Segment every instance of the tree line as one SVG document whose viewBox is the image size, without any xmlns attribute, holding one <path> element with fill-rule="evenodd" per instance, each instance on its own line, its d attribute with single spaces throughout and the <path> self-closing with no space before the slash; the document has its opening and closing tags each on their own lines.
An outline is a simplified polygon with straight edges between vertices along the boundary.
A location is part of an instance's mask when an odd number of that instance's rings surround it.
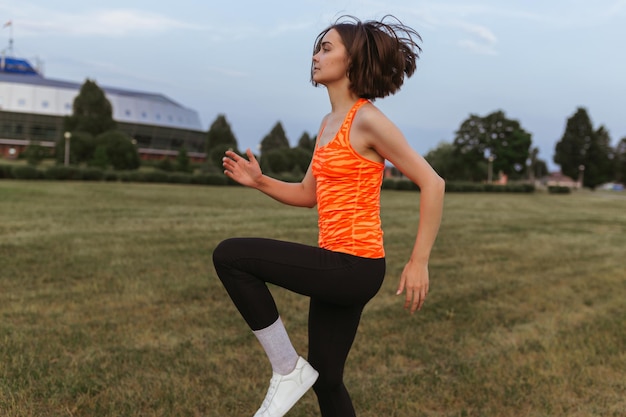
<svg viewBox="0 0 626 417">
<path fill-rule="evenodd" d="M 424 156 L 442 177 L 449 181 L 486 181 L 491 170 L 496 175 L 502 174 L 513 180 L 526 180 L 531 182 L 548 174 L 547 162 L 538 158 L 539 149 L 532 146 L 532 135 L 523 128 L 519 121 L 508 118 L 501 109 L 485 116 L 472 114 L 461 123 L 451 143 L 443 142 Z M 581 107 L 568 119 L 562 138 L 556 143 L 553 161 L 560 166 L 563 174 L 576 180 L 584 170 L 583 183 L 585 187 L 594 188 L 609 181 L 626 182 L 626 137 L 622 138 L 616 147 L 612 148 L 609 133 L 604 126 L 594 129 L 586 109 Z M 315 144 L 315 138 L 304 132 L 295 147 L 291 148 L 279 121 L 261 141 L 261 166 L 267 171 L 277 173 L 304 173 L 311 158 Z M 223 113 L 212 124 L 208 133 L 207 152 L 215 166 L 221 167 L 221 159 L 226 149 L 237 149 L 237 141 Z"/>
<path fill-rule="evenodd" d="M 532 180 L 548 175 L 547 163 L 538 158 L 538 149 L 532 145 L 532 135 L 523 128 L 519 121 L 508 118 L 501 109 L 485 116 L 472 114 L 460 124 L 451 143 L 443 142 L 424 156 L 439 174 L 448 181 L 463 181 L 484 182 L 489 176 L 505 175 L 512 180 Z M 72 114 L 64 118 L 64 130 L 71 133 L 70 164 L 87 164 L 100 169 L 130 170 L 137 169 L 141 163 L 134 141 L 126 134 L 118 130 L 112 116 L 113 109 L 105 94 L 94 81 L 86 80 L 74 101 Z M 592 188 L 609 181 L 626 183 L 626 136 L 613 148 L 608 130 L 603 126 L 594 128 L 586 109 L 581 107 L 567 121 L 564 133 L 555 146 L 553 161 L 560 166 L 563 174 L 575 179 L 584 171 L 583 186 Z M 280 121 L 261 140 L 258 158 L 264 172 L 271 174 L 286 174 L 296 177 L 305 174 L 313 154 L 316 139 L 304 131 L 295 147 L 291 146 Z M 224 114 L 220 114 L 209 127 L 206 137 L 206 161 L 199 169 L 205 172 L 221 172 L 224 152 L 230 148 L 241 155 L 237 140 Z M 162 170 L 189 172 L 193 170 L 185 148 L 180 148 L 175 162 L 166 157 L 156 166 Z M 26 149 L 26 157 L 35 164 L 45 153 L 35 144 Z M 58 164 L 64 161 L 65 137 L 57 141 L 55 153 Z"/>
</svg>

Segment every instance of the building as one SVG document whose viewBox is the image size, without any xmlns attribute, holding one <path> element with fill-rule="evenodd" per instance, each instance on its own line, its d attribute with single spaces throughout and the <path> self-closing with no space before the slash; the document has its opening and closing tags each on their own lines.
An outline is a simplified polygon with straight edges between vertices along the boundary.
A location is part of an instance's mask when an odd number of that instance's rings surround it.
<svg viewBox="0 0 626 417">
<path fill-rule="evenodd" d="M 552 186 L 565 187 L 573 189 L 581 188 L 583 184 L 579 181 L 576 181 L 560 172 L 553 172 L 541 180 L 542 184 L 548 187 Z"/>
<path fill-rule="evenodd" d="M 53 148 L 57 140 L 63 137 L 63 118 L 72 114 L 73 102 L 83 84 L 46 78 L 26 60 L 12 57 L 1 56 L 0 61 L 0 155 L 8 158 L 17 157 L 31 142 L 36 142 L 45 147 Z M 135 91 L 118 88 L 100 86 L 113 107 L 113 118 L 117 123 L 118 129 L 126 133 L 136 141 L 140 157 L 144 159 L 161 159 L 165 157 L 175 157 L 182 146 L 186 149 L 190 158 L 195 161 L 201 161 L 205 159 L 204 149 L 207 131 L 203 131 L 197 111 L 185 107 L 162 94 Z"/>
</svg>

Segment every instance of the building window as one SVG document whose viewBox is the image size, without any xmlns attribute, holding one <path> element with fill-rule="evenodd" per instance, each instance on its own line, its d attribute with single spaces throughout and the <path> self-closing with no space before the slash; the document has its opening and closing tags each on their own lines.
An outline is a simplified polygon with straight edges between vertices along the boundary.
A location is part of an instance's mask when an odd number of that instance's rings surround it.
<svg viewBox="0 0 626 417">
<path fill-rule="evenodd" d="M 18 106 L 22 107 L 26 105 L 26 100 L 24 99 L 18 99 Z"/>
<path fill-rule="evenodd" d="M 146 119 L 147 118 L 147 114 L 144 110 L 141 115 L 143 119 Z"/>
<path fill-rule="evenodd" d="M 43 101 L 42 103 L 42 107 L 44 108 L 48 108 L 49 106 L 49 102 L 47 101 Z"/>
<path fill-rule="evenodd" d="M 125 115 L 129 117 L 131 116 L 131 112 L 130 110 L 126 110 L 125 113 Z"/>
</svg>

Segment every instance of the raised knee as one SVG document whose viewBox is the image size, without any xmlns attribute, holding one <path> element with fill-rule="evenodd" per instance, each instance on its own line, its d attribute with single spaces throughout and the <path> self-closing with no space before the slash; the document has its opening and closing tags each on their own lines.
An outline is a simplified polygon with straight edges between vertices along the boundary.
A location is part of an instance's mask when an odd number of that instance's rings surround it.
<svg viewBox="0 0 626 417">
<path fill-rule="evenodd" d="M 235 239 L 231 238 L 222 241 L 214 248 L 212 256 L 213 261 L 214 265 L 221 265 L 227 263 L 232 260 L 232 257 L 235 252 Z"/>
</svg>

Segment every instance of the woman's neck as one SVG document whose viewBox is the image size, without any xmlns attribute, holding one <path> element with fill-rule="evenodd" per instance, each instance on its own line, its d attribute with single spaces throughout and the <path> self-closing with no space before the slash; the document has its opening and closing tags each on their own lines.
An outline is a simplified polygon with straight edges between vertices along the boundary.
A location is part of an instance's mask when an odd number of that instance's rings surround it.
<svg viewBox="0 0 626 417">
<path fill-rule="evenodd" d="M 327 88 L 330 102 L 331 106 L 331 113 L 342 114 L 347 113 L 349 110 L 359 98 L 359 97 L 350 90 L 344 87 L 345 88 Z"/>
</svg>

